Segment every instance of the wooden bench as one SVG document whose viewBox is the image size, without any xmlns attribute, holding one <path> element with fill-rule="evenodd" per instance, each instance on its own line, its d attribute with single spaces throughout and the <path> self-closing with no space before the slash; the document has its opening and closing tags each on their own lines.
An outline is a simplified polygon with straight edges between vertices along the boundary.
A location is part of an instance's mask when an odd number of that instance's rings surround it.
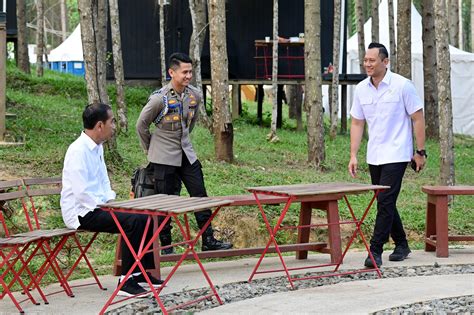
<svg viewBox="0 0 474 315">
<path fill-rule="evenodd" d="M 299 219 L 299 225 L 307 225 L 311 224 L 311 219 L 312 209 L 320 209 L 327 212 L 328 230 L 328 244 L 321 242 L 309 243 L 310 231 L 310 227 L 298 229 L 298 243 L 279 246 L 280 251 L 285 252 L 296 251 L 296 259 L 306 259 L 308 255 L 308 251 L 316 251 L 330 254 L 332 263 L 338 262 L 342 256 L 341 245 L 341 240 L 339 223 L 338 200 L 343 197 L 334 197 L 334 199 L 324 201 L 308 203 L 302 202 L 301 205 Z M 219 258 L 237 256 L 262 254 L 264 247 L 255 247 L 253 248 L 244 248 L 225 250 L 198 252 L 199 259 L 210 258 Z M 217 196 L 212 198 L 220 198 L 235 201 L 229 206 L 248 206 L 257 205 L 255 198 L 252 194 L 247 194 L 243 195 Z M 155 241 L 154 248 L 155 263 L 158 268 L 152 272 L 156 276 L 160 276 L 159 262 L 165 262 L 176 261 L 181 258 L 181 254 L 160 255 L 159 245 Z M 269 205 L 274 204 L 281 204 L 286 202 L 288 198 L 275 196 L 265 196 L 263 195 L 258 197 L 263 204 Z M 121 275 L 121 263 L 120 240 L 118 241 L 114 266 L 114 275 Z M 268 251 L 272 253 L 276 252 L 274 248 L 270 247 Z M 194 259 L 190 253 L 185 259 Z"/>
<path fill-rule="evenodd" d="M 448 257 L 449 253 L 448 244 L 449 241 L 474 241 L 474 235 L 448 235 L 448 196 L 453 195 L 474 195 L 474 186 L 423 186 L 421 190 L 427 194 L 426 222 L 425 231 L 425 251 L 436 251 L 436 257 Z"/>
</svg>

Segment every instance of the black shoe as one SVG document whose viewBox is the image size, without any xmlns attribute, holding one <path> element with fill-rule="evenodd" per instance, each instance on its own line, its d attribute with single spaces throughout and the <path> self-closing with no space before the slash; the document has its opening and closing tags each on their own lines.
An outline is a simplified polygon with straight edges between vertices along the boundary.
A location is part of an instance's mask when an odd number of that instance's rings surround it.
<svg viewBox="0 0 474 315">
<path fill-rule="evenodd" d="M 136 280 L 132 277 L 130 277 L 124 284 L 118 293 L 118 295 L 123 296 L 130 297 L 135 296 L 138 298 L 145 298 L 149 296 L 149 294 L 145 294 L 148 292 L 143 287 L 138 284 Z M 119 279 L 119 283 L 120 285 L 120 281 Z"/>
<path fill-rule="evenodd" d="M 378 267 L 380 267 L 382 264 L 382 258 L 381 254 L 373 253 L 372 254 L 372 255 L 374 259 L 377 266 Z M 371 268 L 375 268 L 375 267 L 370 257 L 369 255 L 364 262 L 365 267 Z"/>
<path fill-rule="evenodd" d="M 411 251 L 408 246 L 404 245 L 406 246 L 398 245 L 400 246 L 396 246 L 392 254 L 389 255 L 389 261 L 402 261 L 406 258 L 407 258 Z"/>
<path fill-rule="evenodd" d="M 158 279 L 152 276 L 151 273 L 147 272 L 147 274 L 151 282 L 155 288 L 157 288 L 161 287 L 164 281 L 160 279 Z M 148 287 L 148 283 L 147 283 L 145 278 L 141 273 L 140 275 L 134 276 L 133 277 L 133 278 L 139 285 L 144 287 Z"/>
<path fill-rule="evenodd" d="M 162 249 L 161 251 L 161 255 L 169 255 L 174 254 L 174 249 L 173 247 L 169 247 L 169 248 Z"/>
<path fill-rule="evenodd" d="M 202 250 L 203 251 L 223 250 L 226 250 L 232 248 L 233 246 L 231 243 L 223 242 L 214 238 L 213 236 L 208 236 L 204 237 L 203 235 Z"/>
</svg>

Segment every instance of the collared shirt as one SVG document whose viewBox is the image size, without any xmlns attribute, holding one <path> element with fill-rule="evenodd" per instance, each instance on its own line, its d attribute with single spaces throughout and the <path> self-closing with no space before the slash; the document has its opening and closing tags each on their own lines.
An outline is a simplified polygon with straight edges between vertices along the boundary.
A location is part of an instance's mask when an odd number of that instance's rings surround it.
<svg viewBox="0 0 474 315">
<path fill-rule="evenodd" d="M 190 139 L 190 134 L 197 120 L 198 114 L 198 107 L 201 100 L 197 89 L 189 85 L 184 90 L 180 96 L 174 91 L 171 82 L 150 96 L 146 104 L 142 110 L 136 124 L 136 130 L 142 147 L 147 153 L 147 157 L 149 162 L 180 167 L 182 162 L 182 154 L 184 153 L 191 164 L 195 162 L 197 158 Z M 150 132 L 150 126 L 160 114 L 162 116 L 160 121 L 156 126 L 155 131 Z M 166 98 L 167 108 L 164 104 Z"/>
<path fill-rule="evenodd" d="M 355 90 L 354 99 L 351 111 L 351 116 L 357 119 L 367 121 L 369 138 L 367 150 L 367 164 L 378 165 L 399 162 L 407 162 L 411 159 L 413 152 L 412 124 L 410 115 L 423 108 L 423 103 L 417 94 L 413 83 L 409 80 L 387 69 L 387 72 L 377 88 L 371 83 L 370 76 L 358 84 Z"/>
<path fill-rule="evenodd" d="M 61 208 L 63 219 L 67 227 L 77 229 L 80 225 L 78 217 L 83 217 L 89 212 L 94 210 L 97 206 L 115 198 L 116 194 L 111 188 L 103 155 L 103 148 L 102 144 L 96 144 L 89 136 L 82 132 L 79 138 L 74 141 L 69 147 L 65 155 L 64 166 L 62 175 Z"/>
</svg>

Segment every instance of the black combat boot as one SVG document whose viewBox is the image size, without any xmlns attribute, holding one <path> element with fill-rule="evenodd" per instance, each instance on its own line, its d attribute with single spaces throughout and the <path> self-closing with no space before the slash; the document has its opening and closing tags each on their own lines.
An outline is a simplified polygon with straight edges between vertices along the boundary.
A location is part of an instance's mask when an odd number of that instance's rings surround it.
<svg viewBox="0 0 474 315">
<path fill-rule="evenodd" d="M 224 250 L 226 250 L 232 248 L 233 246 L 232 244 L 215 239 L 213 235 L 209 235 L 207 236 L 203 235 L 202 238 L 202 251 Z"/>
<path fill-rule="evenodd" d="M 165 232 L 164 234 L 162 233 L 159 234 L 160 242 L 162 247 L 166 246 L 171 245 L 172 239 L 171 233 L 167 233 Z M 161 250 L 161 255 L 169 255 L 174 253 L 174 249 L 173 247 L 169 247 Z"/>
</svg>

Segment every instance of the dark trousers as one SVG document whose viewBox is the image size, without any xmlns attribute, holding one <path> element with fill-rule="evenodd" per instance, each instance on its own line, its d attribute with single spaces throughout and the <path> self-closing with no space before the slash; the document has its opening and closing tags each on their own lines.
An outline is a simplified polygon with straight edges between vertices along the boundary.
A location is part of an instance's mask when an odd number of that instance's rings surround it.
<svg viewBox="0 0 474 315">
<path fill-rule="evenodd" d="M 177 187 L 180 183 L 182 181 L 191 197 L 207 197 L 201 163 L 197 160 L 191 165 L 183 151 L 182 165 L 180 167 L 153 163 L 154 168 L 155 186 L 155 193 L 160 194 L 179 195 L 180 191 Z M 195 212 L 196 222 L 201 229 L 209 219 L 212 213 L 211 210 L 203 210 L 205 211 Z M 171 235 L 171 225 L 169 220 L 161 233 L 160 238 L 163 244 L 163 238 Z M 210 236 L 214 233 L 210 224 L 202 236 Z M 163 217 L 159 217 L 159 223 L 163 222 Z"/>
<path fill-rule="evenodd" d="M 396 245 L 407 245 L 407 241 L 402 222 L 396 206 L 397 199 L 400 191 L 403 177 L 407 166 L 407 162 L 393 163 L 381 165 L 369 165 L 372 184 L 377 185 L 384 185 L 392 187 L 380 193 L 377 198 L 377 212 L 375 225 L 373 235 L 370 244 L 371 251 L 380 254 L 383 252 L 383 246 L 388 240 L 390 235 Z"/>
<path fill-rule="evenodd" d="M 83 217 L 79 216 L 79 220 L 80 224 L 79 229 L 95 232 L 103 232 L 116 234 L 120 232 L 110 213 L 100 209 L 96 209 L 88 213 Z M 145 215 L 120 213 L 115 213 L 132 246 L 137 253 L 138 251 L 146 224 L 147 216 Z M 132 266 L 135 260 L 123 238 L 121 243 L 122 263 L 122 274 L 125 275 Z M 153 254 L 151 253 L 146 253 L 142 260 L 142 264 L 145 269 L 155 269 Z M 150 240 L 153 234 L 153 222 L 150 222 L 146 241 Z M 137 265 L 132 272 L 141 272 Z"/>
</svg>

